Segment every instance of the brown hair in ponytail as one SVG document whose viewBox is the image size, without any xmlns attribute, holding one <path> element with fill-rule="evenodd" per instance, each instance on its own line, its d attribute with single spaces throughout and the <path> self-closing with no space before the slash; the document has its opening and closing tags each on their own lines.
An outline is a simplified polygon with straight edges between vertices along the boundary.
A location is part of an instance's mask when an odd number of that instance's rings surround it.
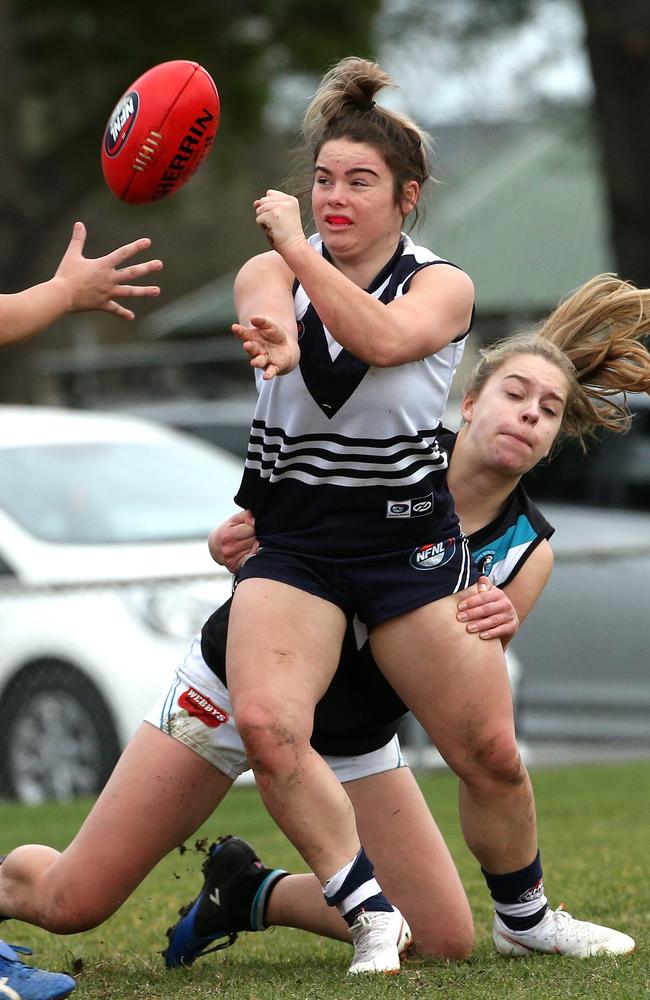
<svg viewBox="0 0 650 1000">
<path fill-rule="evenodd" d="M 381 153 L 394 177 L 394 193 L 396 204 L 401 205 L 405 184 L 415 179 L 421 188 L 431 176 L 429 160 L 430 137 L 407 116 L 390 110 L 376 103 L 375 96 L 382 88 L 394 85 L 389 75 L 376 63 L 357 57 L 347 57 L 331 68 L 325 75 L 304 116 L 302 131 L 311 149 L 312 161 L 316 160 L 323 144 L 330 140 L 343 138 L 373 146 Z M 417 222 L 418 207 L 413 203 L 412 208 Z"/>
</svg>

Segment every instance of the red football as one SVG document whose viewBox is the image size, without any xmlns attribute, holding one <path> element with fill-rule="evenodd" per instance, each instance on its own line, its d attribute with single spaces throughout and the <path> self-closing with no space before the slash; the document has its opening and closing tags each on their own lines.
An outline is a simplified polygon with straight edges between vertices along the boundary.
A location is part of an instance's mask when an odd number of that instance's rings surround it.
<svg viewBox="0 0 650 1000">
<path fill-rule="evenodd" d="M 174 60 L 156 65 L 141 75 L 121 97 L 110 117 L 105 130 L 101 153 L 103 175 L 110 189 L 120 200 L 133 204 L 154 202 L 171 195 L 187 182 L 210 151 L 218 127 L 220 106 L 217 88 L 209 73 L 198 63 L 186 60 Z"/>
</svg>

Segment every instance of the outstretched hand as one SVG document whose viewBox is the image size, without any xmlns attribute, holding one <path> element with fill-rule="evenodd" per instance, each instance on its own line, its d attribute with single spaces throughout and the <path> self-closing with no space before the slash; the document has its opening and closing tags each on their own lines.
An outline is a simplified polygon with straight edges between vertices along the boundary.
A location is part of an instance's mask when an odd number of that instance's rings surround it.
<svg viewBox="0 0 650 1000">
<path fill-rule="evenodd" d="M 159 286 L 132 285 L 133 282 L 163 268 L 162 260 L 153 260 L 122 267 L 133 256 L 149 248 L 151 244 L 150 238 L 142 238 L 118 248 L 103 257 L 94 259 L 84 257 L 83 253 L 87 232 L 82 222 L 75 222 L 71 239 L 54 277 L 53 281 L 66 289 L 66 295 L 69 303 L 67 311 L 74 312 L 89 310 L 107 311 L 127 320 L 135 318 L 133 311 L 119 304 L 115 299 L 127 297 L 154 297 L 160 294 Z"/>
<path fill-rule="evenodd" d="M 250 327 L 236 323 L 232 325 L 233 332 L 242 342 L 244 350 L 250 358 L 251 367 L 262 369 L 264 380 L 269 380 L 278 375 L 286 374 L 294 369 L 300 360 L 300 352 L 297 341 L 285 328 L 269 317 L 259 315 L 250 317 Z"/>
<path fill-rule="evenodd" d="M 478 633 L 481 639 L 490 639 L 497 638 L 509 640 L 518 631 L 519 621 L 515 608 L 504 591 L 493 585 L 487 577 L 483 576 L 478 580 L 476 593 L 463 599 L 458 605 L 457 614 L 458 621 L 467 623 L 467 632 Z"/>
</svg>

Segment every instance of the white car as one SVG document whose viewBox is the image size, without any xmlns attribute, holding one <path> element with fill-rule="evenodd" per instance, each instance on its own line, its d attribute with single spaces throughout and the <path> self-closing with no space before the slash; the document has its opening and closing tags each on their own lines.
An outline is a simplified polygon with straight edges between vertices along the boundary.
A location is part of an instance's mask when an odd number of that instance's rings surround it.
<svg viewBox="0 0 650 1000">
<path fill-rule="evenodd" d="M 209 614 L 231 594 L 231 575 L 210 560 L 207 533 L 233 511 L 233 500 L 241 475 L 242 461 L 208 444 L 139 419 L 55 408 L 0 406 L 0 777 L 0 794 L 32 802 L 96 792 L 103 785 L 119 754 Z"/>
</svg>

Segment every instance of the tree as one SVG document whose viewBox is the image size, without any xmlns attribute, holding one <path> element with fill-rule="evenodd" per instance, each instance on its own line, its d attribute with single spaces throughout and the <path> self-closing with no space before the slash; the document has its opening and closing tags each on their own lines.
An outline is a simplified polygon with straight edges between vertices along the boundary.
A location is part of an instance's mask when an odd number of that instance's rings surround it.
<svg viewBox="0 0 650 1000">
<path fill-rule="evenodd" d="M 507 30 L 530 23 L 536 15 L 557 13 L 560 8 L 569 6 L 580 12 L 585 28 L 584 43 L 591 68 L 594 86 L 593 118 L 596 125 L 609 200 L 612 241 L 620 274 L 645 287 L 650 286 L 650 116 L 650 5 L 648 0 L 522 0 L 458 0 L 453 5 L 444 0 L 391 0 L 385 22 L 387 37 L 412 37 L 421 50 L 422 38 L 426 36 L 430 52 L 452 50 L 459 67 L 469 54 L 476 58 L 492 40 L 501 39 L 503 49 L 507 48 Z M 547 57 L 551 57 L 555 39 L 550 35 Z M 524 78 L 521 82 L 523 90 L 530 81 Z"/>
<path fill-rule="evenodd" d="M 294 73 L 320 74 L 329 63 L 353 51 L 368 53 L 380 0 L 329 0 L 328 5 L 310 5 L 298 0 L 194 0 L 185 6 L 163 0 L 154 6 L 114 0 L 109 4 L 93 0 L 0 0 L 0 63 L 3 71 L 0 104 L 4 141 L 0 151 L 0 289 L 8 293 L 42 278 L 40 250 L 49 233 L 66 219 L 65 234 L 83 197 L 103 184 L 99 167 L 99 144 L 111 109 L 131 82 L 152 64 L 175 58 L 192 58 L 204 64 L 218 82 L 222 105 L 218 158 L 214 158 L 222 187 L 237 181 L 255 154 L 273 84 L 279 76 Z M 18 376 L 27 345 L 3 356 L 2 398 L 29 398 L 28 387 Z"/>
<path fill-rule="evenodd" d="M 601 137 L 602 152 L 610 203 L 613 242 L 620 274 L 645 287 L 650 286 L 650 7 L 648 0 L 619 0 L 614 4 L 609 0 L 580 0 L 587 29 L 586 40 L 596 92 L 595 108 Z"/>
</svg>

